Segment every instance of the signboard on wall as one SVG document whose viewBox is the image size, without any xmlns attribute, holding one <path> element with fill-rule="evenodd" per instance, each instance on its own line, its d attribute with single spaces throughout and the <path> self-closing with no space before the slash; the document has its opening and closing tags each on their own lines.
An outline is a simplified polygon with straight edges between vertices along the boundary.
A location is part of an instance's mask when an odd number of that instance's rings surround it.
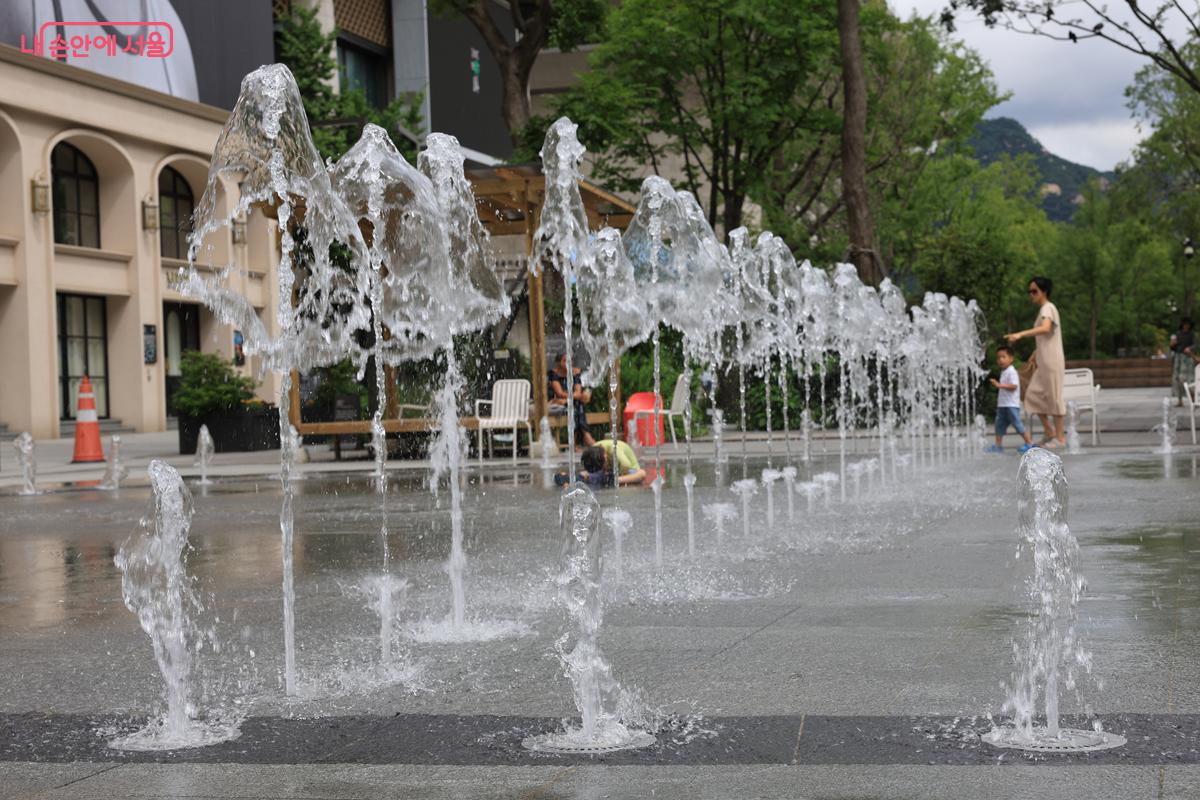
<svg viewBox="0 0 1200 800">
<path fill-rule="evenodd" d="M 143 360 L 145 365 L 151 365 L 157 363 L 157 348 L 156 325 L 152 324 L 143 324 Z"/>
<path fill-rule="evenodd" d="M 272 5 L 264 0 L 77 0 L 11 0 L 0 4 L 0 41 L 31 54 L 52 59 L 170 95 L 229 109 L 235 103 L 243 75 L 274 59 Z"/>
</svg>

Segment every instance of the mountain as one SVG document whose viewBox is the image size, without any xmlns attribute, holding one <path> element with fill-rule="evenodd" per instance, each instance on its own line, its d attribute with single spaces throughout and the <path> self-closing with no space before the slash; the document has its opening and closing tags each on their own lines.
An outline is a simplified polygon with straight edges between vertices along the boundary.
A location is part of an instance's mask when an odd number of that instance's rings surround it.
<svg viewBox="0 0 1200 800">
<path fill-rule="evenodd" d="M 1013 157 L 1027 153 L 1033 156 L 1041 178 L 1042 205 L 1048 217 L 1055 221 L 1069 221 L 1082 198 L 1081 194 L 1088 181 L 1095 177 L 1101 178 L 1103 186 L 1114 179 L 1114 173 L 1101 171 L 1069 161 L 1049 152 L 1016 120 L 1004 116 L 980 121 L 970 142 L 979 161 L 985 165 L 1003 156 Z"/>
</svg>

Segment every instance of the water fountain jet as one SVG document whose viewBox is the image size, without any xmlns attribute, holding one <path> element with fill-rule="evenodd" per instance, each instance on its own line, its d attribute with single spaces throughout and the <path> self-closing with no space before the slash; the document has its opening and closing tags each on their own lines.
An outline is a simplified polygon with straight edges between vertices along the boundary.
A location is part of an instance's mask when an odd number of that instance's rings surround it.
<svg viewBox="0 0 1200 800">
<path fill-rule="evenodd" d="M 121 442 L 120 435 L 111 435 L 109 457 L 104 475 L 98 488 L 114 491 L 119 491 L 120 483 L 128 474 L 128 469 L 120 457 L 120 448 Z"/>
<path fill-rule="evenodd" d="M 575 482 L 563 496 L 560 508 L 561 526 L 563 530 L 562 568 L 555 580 L 558 601 L 571 628 L 557 640 L 555 647 L 567 678 L 571 681 L 576 705 L 581 715 L 580 726 L 567 725 L 564 731 L 525 738 L 523 745 L 530 750 L 555 753 L 602 753 L 646 747 L 657 743 L 653 735 L 625 724 L 636 713 L 634 697 L 617 683 L 599 645 L 603 619 L 601 568 L 600 506 L 589 489 Z"/>
<path fill-rule="evenodd" d="M 121 547 L 113 561 L 122 573 L 122 590 L 126 607 L 137 615 L 141 627 L 149 637 L 165 686 L 165 711 L 140 730 L 110 742 L 113 748 L 132 750 L 168 750 L 206 746 L 237 737 L 239 720 L 216 710 L 200 708 L 201 690 L 195 683 L 197 652 L 206 632 L 200 630 L 197 621 L 201 601 L 185 565 L 189 548 L 188 535 L 193 511 L 192 498 L 175 468 L 156 459 L 147 468 L 153 492 L 153 512 L 142 519 L 138 530 Z"/>
<path fill-rule="evenodd" d="M 37 468 L 34 439 L 29 432 L 23 432 L 14 439 L 13 444 L 22 476 L 22 487 L 17 493 L 22 496 L 32 496 L 40 494 L 36 486 L 36 476 Z"/>
<path fill-rule="evenodd" d="M 1090 670 L 1090 655 L 1082 648 L 1076 628 L 1078 605 L 1086 584 L 1079 570 L 1079 546 L 1067 523 L 1067 483 L 1061 458 L 1046 449 L 1034 448 L 1023 456 L 1018 475 L 1019 527 L 1023 545 L 1032 551 L 1035 572 L 1027 590 L 1035 613 L 1025 627 L 1021 641 L 1014 646 L 1015 670 L 1004 708 L 1013 715 L 1013 725 L 993 728 L 982 740 L 995 746 L 1047 752 L 1077 752 L 1117 747 L 1125 744 L 1125 738 L 1098 730 L 1088 731 L 1061 727 L 1059 712 L 1059 691 L 1075 689 L 1079 670 Z M 1042 700 L 1044 725 L 1034 724 L 1039 696 Z"/>
<path fill-rule="evenodd" d="M 196 484 L 200 486 L 211 486 L 212 482 L 208 477 L 208 472 L 215 449 L 215 445 L 207 426 L 202 424 L 199 429 L 197 440 L 194 465 L 200 467 L 200 478 Z"/>
</svg>

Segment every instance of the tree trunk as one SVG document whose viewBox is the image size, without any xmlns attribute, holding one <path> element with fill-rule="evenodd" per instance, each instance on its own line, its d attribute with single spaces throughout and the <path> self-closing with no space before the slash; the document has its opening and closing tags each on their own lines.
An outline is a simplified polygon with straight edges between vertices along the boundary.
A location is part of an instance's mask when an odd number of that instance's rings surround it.
<svg viewBox="0 0 1200 800">
<path fill-rule="evenodd" d="M 527 88 L 529 70 L 523 70 L 519 63 L 519 57 L 515 53 L 506 60 L 499 63 L 502 77 L 502 112 L 504 120 L 514 146 L 520 146 L 523 133 L 531 118 L 531 111 Z"/>
<path fill-rule="evenodd" d="M 887 273 L 876 246 L 866 181 L 866 160 L 865 147 L 867 112 L 867 93 L 859 28 L 859 0 L 839 0 L 837 17 L 842 63 L 844 103 L 841 150 L 843 199 L 847 210 L 849 243 L 848 259 L 856 266 L 861 281 L 877 286 Z"/>
<path fill-rule="evenodd" d="M 1191 316 L 1193 310 L 1195 293 L 1192 288 L 1191 273 L 1191 262 L 1192 258 L 1185 255 L 1182 265 L 1181 276 L 1181 280 L 1183 291 L 1181 310 L 1184 316 Z"/>
<path fill-rule="evenodd" d="M 741 194 L 729 194 L 724 196 L 724 202 L 722 208 L 722 223 L 724 236 L 728 237 L 730 231 L 742 226 L 745 196 Z"/>
<path fill-rule="evenodd" d="M 1089 358 L 1093 360 L 1097 358 L 1097 341 L 1098 327 L 1099 305 L 1098 299 L 1093 295 L 1091 306 L 1091 310 L 1089 324 L 1089 349 L 1090 353 Z"/>
</svg>

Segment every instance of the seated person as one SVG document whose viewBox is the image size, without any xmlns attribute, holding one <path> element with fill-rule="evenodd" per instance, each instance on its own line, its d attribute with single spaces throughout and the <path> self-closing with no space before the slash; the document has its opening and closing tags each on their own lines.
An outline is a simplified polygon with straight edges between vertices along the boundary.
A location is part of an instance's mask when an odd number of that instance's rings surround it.
<svg viewBox="0 0 1200 800">
<path fill-rule="evenodd" d="M 591 399 L 591 392 L 582 386 L 579 369 L 573 369 L 572 392 L 570 399 L 574 403 L 576 447 L 592 446 L 596 442 L 588 430 L 585 406 Z M 568 404 L 566 354 L 562 352 L 556 356 L 554 369 L 548 371 L 549 413 L 559 415 L 566 414 Z"/>
</svg>

